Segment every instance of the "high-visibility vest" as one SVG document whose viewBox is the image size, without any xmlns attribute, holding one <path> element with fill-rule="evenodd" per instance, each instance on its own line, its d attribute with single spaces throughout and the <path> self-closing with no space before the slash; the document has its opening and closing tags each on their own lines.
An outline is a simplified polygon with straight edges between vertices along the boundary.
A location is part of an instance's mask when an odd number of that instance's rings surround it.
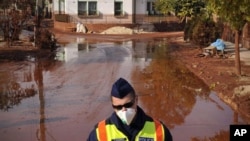
<svg viewBox="0 0 250 141">
<path fill-rule="evenodd" d="M 164 141 L 164 129 L 162 125 L 158 120 L 153 120 L 155 121 L 147 121 L 142 129 L 136 136 L 135 141 L 145 140 L 150 141 Z M 101 141 L 129 141 L 127 137 L 120 131 L 118 130 L 114 124 L 107 124 L 107 126 L 104 119 L 103 121 L 99 122 L 98 127 L 96 130 L 98 140 Z"/>
</svg>

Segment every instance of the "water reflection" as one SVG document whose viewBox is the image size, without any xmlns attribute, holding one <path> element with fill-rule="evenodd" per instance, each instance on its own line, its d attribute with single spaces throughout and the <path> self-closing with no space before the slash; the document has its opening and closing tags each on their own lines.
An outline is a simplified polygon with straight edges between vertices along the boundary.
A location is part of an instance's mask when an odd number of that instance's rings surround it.
<svg viewBox="0 0 250 141">
<path fill-rule="evenodd" d="M 26 61 L 20 62 L 4 62 L 0 64 L 1 68 L 0 75 L 0 109 L 4 111 L 8 111 L 16 106 L 21 105 L 23 100 L 29 98 L 34 97 L 38 93 L 40 107 L 39 110 L 40 119 L 39 117 L 39 128 L 36 133 L 36 138 L 40 140 L 45 141 L 46 139 L 45 130 L 46 132 L 45 122 L 46 118 L 45 113 L 45 102 L 43 90 L 44 90 L 43 81 L 43 72 L 51 69 L 54 65 L 54 61 L 49 59 L 45 61 L 38 57 L 27 56 Z M 29 125 L 36 123 L 36 119 L 30 119 L 10 124 L 9 127 L 13 127 L 17 126 L 19 127 Z M 1 128 L 6 128 L 4 124 L 0 122 Z M 32 112 L 31 108 L 28 112 Z M 4 113 L 0 114 L 3 115 Z M 12 121 L 7 121 L 10 122 Z"/>
<path fill-rule="evenodd" d="M 34 71 L 36 67 L 36 65 L 32 63 L 26 63 L 20 66 L 15 66 L 13 67 L 12 65 L 8 66 L 2 66 L 0 67 L 5 69 L 1 69 L 0 76 L 1 87 L 0 88 L 0 98 L 1 100 L 0 105 L 0 109 L 6 111 L 16 105 L 20 104 L 21 100 L 25 98 L 31 97 L 37 94 L 38 87 L 36 82 L 35 79 Z"/>
<path fill-rule="evenodd" d="M 144 65 L 137 65 L 132 74 L 132 81 L 135 83 L 136 89 L 139 95 L 142 107 L 146 109 L 147 113 L 154 116 L 164 122 L 170 128 L 173 133 L 175 140 L 189 140 L 196 141 L 200 140 L 204 141 L 211 140 L 218 140 L 220 141 L 229 140 L 229 124 L 243 122 L 241 118 L 238 122 L 238 116 L 234 114 L 226 104 L 222 103 L 216 95 L 210 91 L 209 87 L 192 73 L 176 58 L 171 55 L 173 48 L 169 47 L 165 40 L 155 40 L 143 45 L 141 49 L 137 48 L 133 49 L 140 54 L 137 58 L 149 58 L 150 63 L 147 63 L 147 59 L 142 61 Z M 180 131 L 182 135 L 179 135 Z"/>
<path fill-rule="evenodd" d="M 36 63 L 35 76 L 36 76 L 35 79 L 38 86 L 38 90 L 40 106 L 40 114 L 39 127 L 41 127 L 37 130 L 40 130 L 36 133 L 40 133 L 40 137 L 38 134 L 37 136 L 38 140 L 45 141 L 46 141 L 46 132 L 45 134 L 46 129 L 45 122 L 46 118 L 45 113 L 45 101 L 44 94 L 43 89 L 44 91 L 43 78 L 43 66 L 41 62 L 40 60 L 39 62 L 39 58 L 37 63 Z"/>
<path fill-rule="evenodd" d="M 142 51 L 146 51 L 142 57 L 147 58 L 153 58 L 148 56 L 153 56 L 154 58 L 148 66 L 140 68 L 136 68 L 132 75 L 133 81 L 137 82 L 136 88 L 141 97 L 142 105 L 147 109 L 149 114 L 161 119 L 167 122 L 172 129 L 175 125 L 179 125 L 183 123 L 186 116 L 191 112 L 194 105 L 196 101 L 196 96 L 198 95 L 205 98 L 209 95 L 210 91 L 208 87 L 203 83 L 203 81 L 197 78 L 189 71 L 176 59 L 171 57 L 170 53 L 170 49 L 166 44 L 165 40 L 161 41 L 152 41 L 147 44 Z M 137 48 L 134 52 L 139 52 Z"/>
<path fill-rule="evenodd" d="M 190 140 L 192 141 L 229 141 L 230 139 L 229 138 L 230 134 L 229 136 L 229 131 L 225 131 L 224 130 L 220 131 L 217 133 L 212 137 L 206 137 L 204 138 L 194 137 Z"/>
<path fill-rule="evenodd" d="M 74 140 L 78 141 L 86 139 L 89 132 L 97 121 L 106 117 L 113 111 L 110 105 L 109 96 L 110 88 L 114 80 L 119 77 L 124 77 L 130 80 L 134 86 L 139 96 L 139 105 L 149 114 L 159 119 L 167 124 L 173 134 L 175 140 L 190 140 L 194 141 L 203 140 L 203 141 L 216 139 L 220 141 L 228 140 L 228 134 L 229 124 L 245 122 L 217 97 L 215 93 L 211 92 L 207 86 L 184 66 L 179 60 L 171 55 L 173 48 L 168 45 L 167 39 L 161 38 L 149 40 L 133 40 L 121 42 L 110 42 L 90 41 L 80 38 L 74 43 L 70 43 L 58 49 L 56 58 L 36 59 L 19 62 L 12 62 L 0 63 L 0 107 L 2 111 L 0 111 L 0 136 L 7 140 L 17 140 L 17 137 L 11 137 L 12 134 L 18 135 L 27 140 Z"/>
<path fill-rule="evenodd" d="M 88 52 L 94 47 L 89 46 L 89 43 L 87 42 L 85 43 L 72 43 L 68 44 L 65 46 L 61 48 L 59 48 L 57 49 L 56 60 L 64 61 L 67 62 L 73 59 L 75 59 L 79 57 L 79 52 Z"/>
</svg>

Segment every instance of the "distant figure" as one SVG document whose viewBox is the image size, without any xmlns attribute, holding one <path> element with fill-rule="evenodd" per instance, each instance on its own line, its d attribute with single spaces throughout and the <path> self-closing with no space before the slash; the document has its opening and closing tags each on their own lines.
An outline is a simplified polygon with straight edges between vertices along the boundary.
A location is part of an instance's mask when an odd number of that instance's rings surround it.
<svg viewBox="0 0 250 141">
<path fill-rule="evenodd" d="M 80 32 L 80 27 L 81 23 L 79 21 L 76 26 L 76 31 L 77 33 Z"/>
<path fill-rule="evenodd" d="M 79 29 L 80 27 L 79 31 L 80 30 L 79 32 L 86 33 L 86 29 L 84 25 L 82 24 L 81 23 Z"/>
<path fill-rule="evenodd" d="M 91 132 L 87 141 L 172 141 L 172 136 L 169 130 L 163 123 L 158 120 L 147 115 L 138 105 L 138 98 L 133 87 L 124 79 L 120 78 L 114 83 L 110 94 L 112 106 L 114 110 L 113 114 L 108 118 L 99 122 Z"/>
<path fill-rule="evenodd" d="M 78 22 L 76 26 L 76 32 L 79 33 L 87 33 L 87 29 L 86 28 L 82 23 Z"/>
</svg>

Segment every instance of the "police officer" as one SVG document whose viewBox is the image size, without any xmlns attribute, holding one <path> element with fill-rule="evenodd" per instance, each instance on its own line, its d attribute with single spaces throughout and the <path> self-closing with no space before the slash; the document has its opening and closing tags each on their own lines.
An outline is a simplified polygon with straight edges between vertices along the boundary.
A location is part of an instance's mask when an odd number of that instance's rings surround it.
<svg viewBox="0 0 250 141">
<path fill-rule="evenodd" d="M 138 99 L 136 95 L 133 87 L 123 78 L 119 78 L 113 85 L 111 92 L 111 98 L 112 106 L 114 110 L 113 114 L 105 120 L 99 122 L 91 132 L 88 138 L 88 141 L 172 141 L 172 136 L 168 128 L 158 120 L 151 117 L 145 114 L 144 112 L 137 104 Z"/>
</svg>

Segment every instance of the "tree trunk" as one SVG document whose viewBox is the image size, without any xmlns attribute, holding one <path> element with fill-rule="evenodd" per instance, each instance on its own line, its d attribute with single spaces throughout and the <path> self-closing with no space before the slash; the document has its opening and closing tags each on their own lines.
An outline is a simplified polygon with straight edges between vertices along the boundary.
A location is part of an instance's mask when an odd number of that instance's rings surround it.
<svg viewBox="0 0 250 141">
<path fill-rule="evenodd" d="M 229 31 L 228 25 L 226 24 L 224 24 L 223 27 L 224 28 L 222 34 L 222 38 L 223 40 L 227 40 L 227 35 L 230 34 Z"/>
<path fill-rule="evenodd" d="M 237 30 L 235 30 L 235 61 L 236 73 L 239 77 L 241 74 L 241 70 L 240 59 L 239 44 L 239 31 Z"/>
</svg>

